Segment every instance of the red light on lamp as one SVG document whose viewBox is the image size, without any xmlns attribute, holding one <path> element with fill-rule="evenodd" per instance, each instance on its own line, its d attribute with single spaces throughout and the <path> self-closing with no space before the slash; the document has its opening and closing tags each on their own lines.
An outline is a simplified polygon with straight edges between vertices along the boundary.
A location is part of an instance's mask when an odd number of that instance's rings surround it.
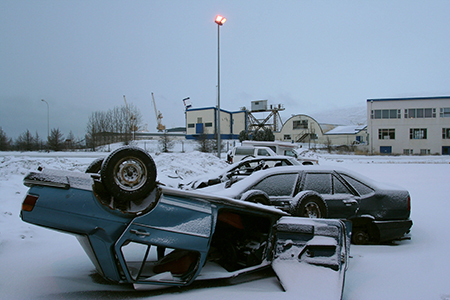
<svg viewBox="0 0 450 300">
<path fill-rule="evenodd" d="M 222 25 L 226 22 L 227 19 L 224 17 L 220 15 L 217 15 L 215 19 L 215 23 L 216 23 L 221 26 Z"/>
</svg>

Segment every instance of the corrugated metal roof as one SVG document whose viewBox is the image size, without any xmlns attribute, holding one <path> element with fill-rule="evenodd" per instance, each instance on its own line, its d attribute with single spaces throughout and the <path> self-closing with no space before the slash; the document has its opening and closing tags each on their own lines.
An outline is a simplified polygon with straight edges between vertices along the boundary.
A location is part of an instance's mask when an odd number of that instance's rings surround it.
<svg viewBox="0 0 450 300">
<path fill-rule="evenodd" d="M 348 134 L 348 135 L 352 134 L 356 134 L 363 130 L 368 126 L 366 125 L 347 125 L 345 126 L 338 126 L 335 128 L 325 133 L 325 135 L 331 135 Z"/>
</svg>

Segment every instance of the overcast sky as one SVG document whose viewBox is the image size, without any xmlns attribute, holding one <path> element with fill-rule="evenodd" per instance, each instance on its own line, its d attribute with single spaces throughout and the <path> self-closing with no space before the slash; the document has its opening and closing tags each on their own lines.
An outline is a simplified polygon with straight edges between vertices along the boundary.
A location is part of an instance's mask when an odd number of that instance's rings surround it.
<svg viewBox="0 0 450 300">
<path fill-rule="evenodd" d="M 182 98 L 190 97 L 194 107 L 216 106 L 217 92 L 217 26 L 214 22 L 216 14 L 223 14 L 228 20 L 220 29 L 221 71 L 221 108 L 233 112 L 244 106 L 250 107 L 251 100 L 267 99 L 270 104 L 284 104 L 284 121 L 293 114 L 308 114 L 314 117 L 315 113 L 365 105 L 367 98 L 379 98 L 450 95 L 450 1 L 379 0 L 329 1 L 308 0 L 282 1 L 216 1 L 208 0 L 162 1 L 95 1 L 46 1 L 0 0 L 0 125 L 9 137 L 15 138 L 28 129 L 44 138 L 47 134 L 47 105 L 40 99 L 46 99 L 50 108 L 50 128 L 58 128 L 67 136 L 70 130 L 78 137 L 83 137 L 89 116 L 95 111 L 104 111 L 124 104 L 123 95 L 142 112 L 143 122 L 152 133 L 156 131 L 156 119 L 151 99 L 152 91 L 166 127 L 186 126 Z"/>
</svg>

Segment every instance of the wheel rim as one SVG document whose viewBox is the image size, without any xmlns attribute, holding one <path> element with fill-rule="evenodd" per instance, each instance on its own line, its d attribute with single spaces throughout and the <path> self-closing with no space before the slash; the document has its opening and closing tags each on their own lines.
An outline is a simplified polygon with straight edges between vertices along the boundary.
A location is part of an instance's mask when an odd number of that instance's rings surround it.
<svg viewBox="0 0 450 300">
<path fill-rule="evenodd" d="M 142 161 L 135 158 L 124 158 L 117 163 L 114 169 L 114 179 L 117 185 L 122 189 L 128 191 L 133 191 L 137 190 L 142 187 L 145 183 L 147 179 L 147 170 L 145 166 Z"/>
<path fill-rule="evenodd" d="M 305 217 L 314 218 L 321 218 L 321 212 L 319 207 L 317 203 L 313 202 L 309 202 L 305 204 L 304 215 Z"/>
<path fill-rule="evenodd" d="M 362 230 L 357 230 L 355 233 L 354 231 L 353 240 L 355 244 L 363 245 L 368 243 L 370 239 L 370 237 L 368 233 Z"/>
</svg>

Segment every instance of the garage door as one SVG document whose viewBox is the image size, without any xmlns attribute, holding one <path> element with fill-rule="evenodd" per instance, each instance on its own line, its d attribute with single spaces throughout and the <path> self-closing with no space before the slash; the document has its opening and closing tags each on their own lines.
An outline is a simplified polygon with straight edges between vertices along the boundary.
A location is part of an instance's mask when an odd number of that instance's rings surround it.
<svg viewBox="0 0 450 300">
<path fill-rule="evenodd" d="M 392 153 L 392 146 L 380 146 L 380 153 L 387 154 L 388 154 Z"/>
</svg>

